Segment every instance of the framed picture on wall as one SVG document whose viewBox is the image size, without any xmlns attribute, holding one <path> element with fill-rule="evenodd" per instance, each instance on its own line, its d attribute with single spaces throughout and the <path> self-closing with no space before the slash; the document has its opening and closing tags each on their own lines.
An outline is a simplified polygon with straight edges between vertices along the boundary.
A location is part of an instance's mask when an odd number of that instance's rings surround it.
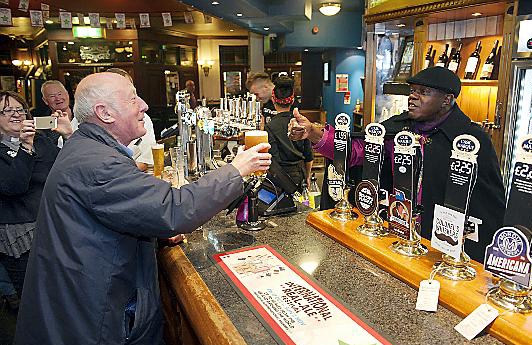
<svg viewBox="0 0 532 345">
<path fill-rule="evenodd" d="M 336 74 L 336 92 L 348 92 L 349 90 L 348 84 L 349 76 L 348 74 Z"/>
<path fill-rule="evenodd" d="M 330 84 L 330 61 L 327 61 L 323 62 L 323 82 L 326 84 Z"/>
</svg>

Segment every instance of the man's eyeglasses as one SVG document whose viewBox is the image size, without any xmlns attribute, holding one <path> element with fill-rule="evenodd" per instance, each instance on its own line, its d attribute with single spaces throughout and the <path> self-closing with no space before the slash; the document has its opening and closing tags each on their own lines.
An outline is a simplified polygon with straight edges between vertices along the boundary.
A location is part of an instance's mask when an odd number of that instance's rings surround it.
<svg viewBox="0 0 532 345">
<path fill-rule="evenodd" d="M 1 116 L 2 115 L 7 116 L 12 116 L 16 113 L 15 112 L 19 114 L 20 115 L 27 115 L 28 113 L 28 111 L 27 110 L 23 108 L 15 109 L 8 109 L 10 108 L 0 111 Z"/>
</svg>

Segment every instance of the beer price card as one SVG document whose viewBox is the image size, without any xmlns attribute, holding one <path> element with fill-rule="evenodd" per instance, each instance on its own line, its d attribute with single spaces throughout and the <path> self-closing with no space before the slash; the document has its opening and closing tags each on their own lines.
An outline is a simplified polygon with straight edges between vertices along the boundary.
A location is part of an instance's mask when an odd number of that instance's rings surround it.
<svg viewBox="0 0 532 345">
<path fill-rule="evenodd" d="M 453 148 L 450 160 L 449 173 L 446 187 L 445 202 L 446 206 L 467 214 L 470 198 L 476 181 L 477 173 L 477 154 L 480 149 L 480 142 L 473 136 L 465 134 L 456 137 L 453 142 Z"/>
<path fill-rule="evenodd" d="M 334 151 L 333 164 L 329 165 L 327 178 L 328 190 L 329 194 L 334 201 L 338 201 L 342 198 L 344 185 L 345 185 L 346 165 L 349 149 L 350 125 L 350 118 L 346 113 L 341 113 L 336 116 L 335 121 L 334 144 Z"/>
<path fill-rule="evenodd" d="M 364 155 L 362 179 L 365 180 L 372 180 L 377 181 L 377 188 L 379 187 L 380 175 L 384 154 L 384 137 L 386 132 L 384 126 L 378 123 L 371 123 L 366 126 L 365 133 Z"/>
<path fill-rule="evenodd" d="M 513 170 L 508 202 L 504 222 L 505 225 L 520 225 L 532 230 L 532 218 L 529 211 L 532 210 L 532 134 L 519 139 L 515 165 Z"/>
<path fill-rule="evenodd" d="M 394 148 L 393 171 L 394 169 L 393 180 L 394 189 L 402 192 L 405 199 L 412 201 L 415 196 L 414 192 L 415 188 L 414 179 L 416 151 L 416 139 L 413 133 L 405 131 L 397 133 L 394 140 L 395 144 Z"/>
<path fill-rule="evenodd" d="M 391 344 L 387 340 L 320 287 L 315 281 L 302 273 L 269 246 L 257 246 L 214 255 L 215 260 L 237 290 L 279 344 L 310 345 L 366 345 Z"/>
<path fill-rule="evenodd" d="M 397 236 L 406 240 L 411 240 L 411 225 L 413 206 L 413 200 L 415 196 L 415 173 L 417 164 L 416 159 L 416 139 L 413 133 L 406 131 L 400 131 L 394 138 L 393 178 L 394 194 L 389 197 L 389 228 L 391 232 Z"/>
</svg>

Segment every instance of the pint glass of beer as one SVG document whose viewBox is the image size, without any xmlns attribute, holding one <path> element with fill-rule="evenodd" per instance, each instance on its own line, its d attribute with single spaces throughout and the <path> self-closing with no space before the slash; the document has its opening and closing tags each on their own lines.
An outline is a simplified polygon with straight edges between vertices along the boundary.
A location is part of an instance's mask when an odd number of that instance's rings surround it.
<svg viewBox="0 0 532 345">
<path fill-rule="evenodd" d="M 155 177 L 160 178 L 164 168 L 164 144 L 154 144 L 156 145 L 152 145 L 152 152 L 154 164 L 154 169 L 153 167 Z"/>
<path fill-rule="evenodd" d="M 268 134 L 266 131 L 256 130 L 251 130 L 253 131 L 249 131 L 245 132 L 245 148 L 246 150 L 252 147 L 261 143 L 268 143 Z M 267 172 L 265 171 L 258 171 L 253 174 L 257 176 L 262 176 Z M 259 151 L 262 152 L 267 153 L 269 149 L 267 149 Z"/>
</svg>

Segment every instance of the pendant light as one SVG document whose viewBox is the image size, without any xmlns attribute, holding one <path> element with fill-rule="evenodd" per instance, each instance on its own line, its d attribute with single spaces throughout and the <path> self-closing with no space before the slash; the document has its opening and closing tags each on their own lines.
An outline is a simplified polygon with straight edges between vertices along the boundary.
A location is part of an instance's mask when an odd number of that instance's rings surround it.
<svg viewBox="0 0 532 345">
<path fill-rule="evenodd" d="M 320 5 L 319 10 L 323 15 L 330 16 L 336 15 L 341 9 L 341 3 L 337 2 L 326 2 L 321 4 Z"/>
</svg>

